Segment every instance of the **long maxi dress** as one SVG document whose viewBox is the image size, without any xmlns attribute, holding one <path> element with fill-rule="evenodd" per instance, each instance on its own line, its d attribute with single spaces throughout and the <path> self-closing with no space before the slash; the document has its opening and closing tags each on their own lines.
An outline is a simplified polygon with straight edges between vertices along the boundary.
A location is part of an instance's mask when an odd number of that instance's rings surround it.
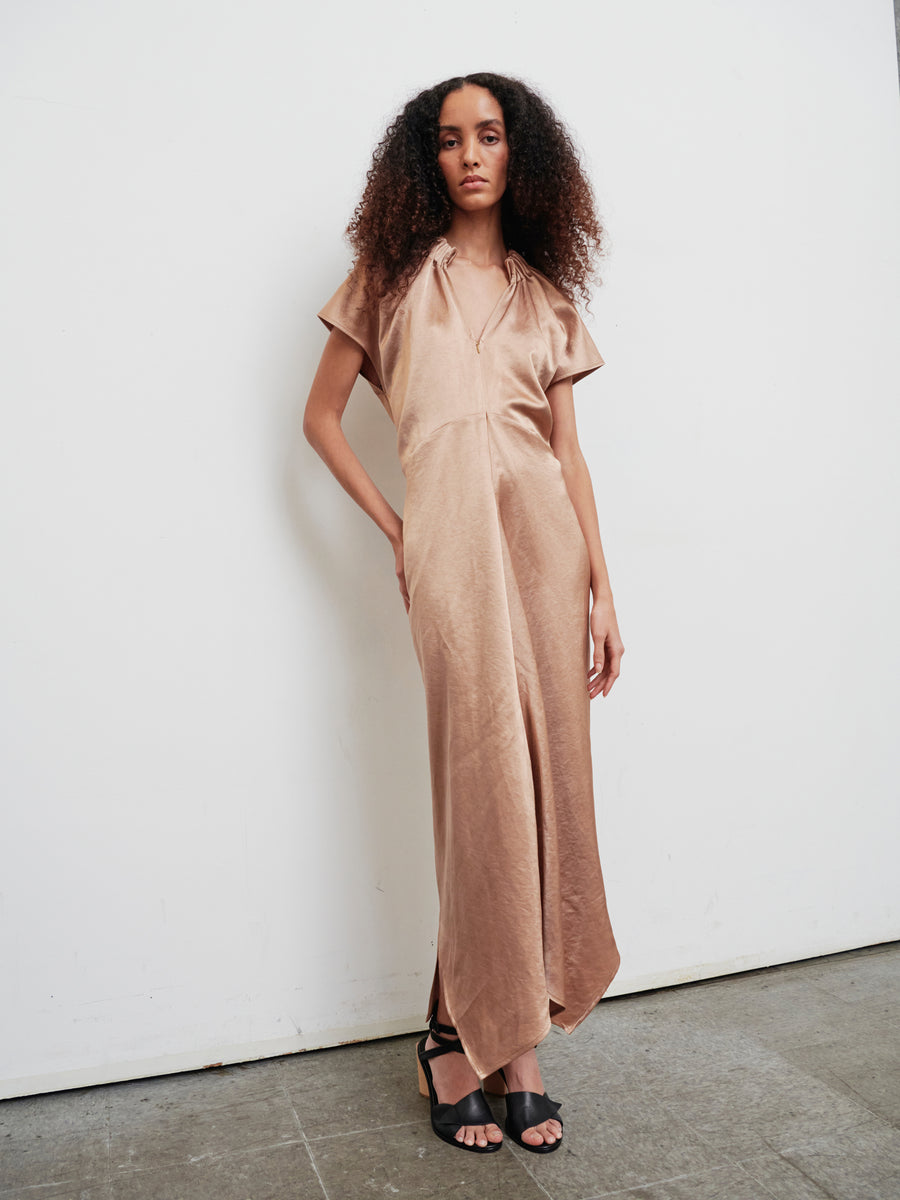
<svg viewBox="0 0 900 1200">
<path fill-rule="evenodd" d="M 351 274 L 317 315 L 329 330 L 338 326 L 365 351 L 361 371 L 396 425 L 399 458 L 406 480 L 403 534 L 411 632 L 425 687 L 439 908 L 437 958 L 428 1011 L 440 990 L 469 1060 L 482 1078 L 540 1042 L 552 1023 L 571 1033 L 606 992 L 621 962 L 609 917 L 597 842 L 592 777 L 588 697 L 590 564 L 586 543 L 550 441 L 552 417 L 545 390 L 559 379 L 579 380 L 604 363 L 572 302 L 513 250 L 505 260 L 508 284 L 478 337 L 466 327 L 448 268 L 457 250 L 440 236 L 403 297 L 365 308 Z"/>
</svg>

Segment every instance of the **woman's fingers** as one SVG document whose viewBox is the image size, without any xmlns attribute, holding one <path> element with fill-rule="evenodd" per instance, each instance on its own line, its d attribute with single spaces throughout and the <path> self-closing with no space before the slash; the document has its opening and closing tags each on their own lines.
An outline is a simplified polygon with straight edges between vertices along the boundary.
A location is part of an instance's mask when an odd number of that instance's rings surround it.
<svg viewBox="0 0 900 1200">
<path fill-rule="evenodd" d="M 397 571 L 398 582 L 400 590 L 405 606 L 407 612 L 409 612 L 410 607 L 410 603 L 408 591 L 405 579 L 405 574 L 402 569 Z"/>
<path fill-rule="evenodd" d="M 590 618 L 590 632 L 594 648 L 593 667 L 589 673 L 588 684 L 589 694 L 591 699 L 600 694 L 607 696 L 619 673 L 621 656 L 624 650 L 619 632 L 614 608 L 611 596 L 602 595 L 592 603 Z"/>
<path fill-rule="evenodd" d="M 609 683 L 610 688 L 613 682 L 617 679 L 620 673 L 621 658 L 624 652 L 624 646 L 620 642 L 612 644 L 608 655 L 607 668 Z"/>
<path fill-rule="evenodd" d="M 400 590 L 405 606 L 407 613 L 409 612 L 410 606 L 408 590 L 406 582 L 402 540 L 398 545 L 395 551 L 395 572 Z"/>
<path fill-rule="evenodd" d="M 588 689 L 590 698 L 593 699 L 600 694 L 607 696 L 620 672 L 621 658 L 624 652 L 624 646 L 611 633 L 600 646 L 595 649 L 594 662 L 588 674 Z"/>
</svg>

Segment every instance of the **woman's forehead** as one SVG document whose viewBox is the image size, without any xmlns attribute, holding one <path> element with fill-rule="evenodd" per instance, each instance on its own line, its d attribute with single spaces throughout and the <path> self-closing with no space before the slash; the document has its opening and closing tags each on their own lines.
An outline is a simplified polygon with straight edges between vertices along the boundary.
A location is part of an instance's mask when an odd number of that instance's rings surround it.
<svg viewBox="0 0 900 1200">
<path fill-rule="evenodd" d="M 484 124 L 493 120 L 502 123 L 503 117 L 502 108 L 490 91 L 477 85 L 464 85 L 464 87 L 448 94 L 445 98 L 440 113 L 439 120 L 442 126 L 448 124 L 458 127 L 463 122 L 475 124 Z"/>
</svg>

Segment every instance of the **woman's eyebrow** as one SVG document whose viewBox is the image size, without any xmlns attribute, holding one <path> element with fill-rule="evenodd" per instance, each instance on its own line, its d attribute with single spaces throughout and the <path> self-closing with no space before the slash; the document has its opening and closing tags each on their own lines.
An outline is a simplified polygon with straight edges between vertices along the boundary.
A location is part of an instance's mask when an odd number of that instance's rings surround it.
<svg viewBox="0 0 900 1200">
<path fill-rule="evenodd" d="M 476 123 L 475 129 L 479 129 L 490 124 L 502 125 L 502 121 L 498 118 L 490 118 Z M 439 125 L 439 131 L 450 131 L 461 132 L 460 127 L 453 125 Z"/>
</svg>

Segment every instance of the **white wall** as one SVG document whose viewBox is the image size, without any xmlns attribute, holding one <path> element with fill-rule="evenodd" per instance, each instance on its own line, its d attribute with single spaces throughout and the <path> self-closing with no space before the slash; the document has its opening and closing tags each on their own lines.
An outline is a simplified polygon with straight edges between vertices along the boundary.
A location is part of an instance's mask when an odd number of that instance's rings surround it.
<svg viewBox="0 0 900 1200">
<path fill-rule="evenodd" d="M 608 364 L 575 391 L 626 650 L 622 679 L 593 709 L 598 813 L 609 904 L 624 960 L 611 995 L 898 938 L 896 683 L 900 670 L 896 471 L 900 252 L 897 75 L 890 0 L 559 2 L 552 11 L 459 1 L 452 12 L 398 2 L 308 8 L 286 1 L 19 3 L 5 6 L 0 41 L 3 272 L 1 665 L 3 695 L 2 1004 L 4 1096 L 259 1057 L 422 1026 L 436 917 L 422 688 L 386 542 L 328 475 L 299 434 L 302 406 L 326 334 L 313 314 L 342 280 L 350 255 L 341 238 L 383 124 L 412 92 L 455 73 L 489 68 L 531 79 L 570 121 L 585 151 L 611 233 L 611 256 L 590 324 Z M 350 435 L 396 506 L 403 502 L 390 425 L 367 386 L 359 384 L 349 411 Z"/>
</svg>

